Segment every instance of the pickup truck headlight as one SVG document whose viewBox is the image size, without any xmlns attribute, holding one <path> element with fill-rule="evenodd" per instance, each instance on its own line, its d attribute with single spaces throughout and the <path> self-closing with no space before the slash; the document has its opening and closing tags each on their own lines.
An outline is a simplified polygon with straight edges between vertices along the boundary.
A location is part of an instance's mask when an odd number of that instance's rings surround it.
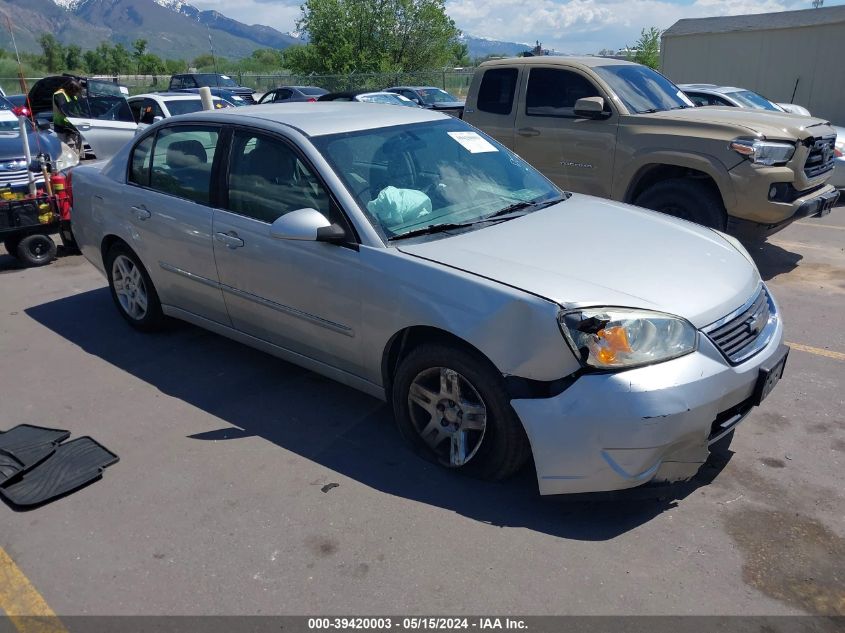
<svg viewBox="0 0 845 633">
<path fill-rule="evenodd" d="M 676 358 L 694 351 L 697 346 L 697 331 L 687 320 L 672 315 L 650 311 L 608 307 L 583 309 L 560 313 L 558 319 L 563 333 L 583 364 L 597 369 L 618 369 L 652 364 Z"/>
<path fill-rule="evenodd" d="M 795 147 L 793 143 L 742 139 L 736 139 L 730 144 L 730 148 L 745 157 L 749 159 L 752 163 L 769 166 L 786 164 L 792 157 L 795 151 Z"/>
</svg>

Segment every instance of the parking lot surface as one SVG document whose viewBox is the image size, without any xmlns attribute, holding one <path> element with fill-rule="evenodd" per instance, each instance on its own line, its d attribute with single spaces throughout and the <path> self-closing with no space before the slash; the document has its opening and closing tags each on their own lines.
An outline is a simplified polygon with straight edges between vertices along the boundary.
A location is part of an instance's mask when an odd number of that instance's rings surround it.
<svg viewBox="0 0 845 633">
<path fill-rule="evenodd" d="M 0 508 L 0 611 L 19 613 L 48 608 L 58 614 L 680 614 L 845 614 L 845 335 L 845 207 L 827 217 L 795 223 L 752 253 L 780 304 L 792 350 L 782 382 L 739 428 L 731 450 L 713 457 L 692 483 L 601 495 L 540 499 L 530 466 L 508 483 L 490 484 L 462 477 L 418 459 L 401 441 L 386 404 L 256 351 L 183 323 L 155 336 L 136 333 L 117 314 L 103 278 L 80 256 L 66 256 L 41 269 L 23 269 L 0 248 L 0 431 L 24 423 L 68 429 L 76 436 L 91 435 L 121 457 L 99 482 L 29 513 Z"/>
</svg>

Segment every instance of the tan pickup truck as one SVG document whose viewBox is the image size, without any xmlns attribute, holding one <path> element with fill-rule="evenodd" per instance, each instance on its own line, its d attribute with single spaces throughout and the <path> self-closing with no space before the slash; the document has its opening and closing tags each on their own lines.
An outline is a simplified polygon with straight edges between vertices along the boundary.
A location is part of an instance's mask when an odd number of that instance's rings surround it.
<svg viewBox="0 0 845 633">
<path fill-rule="evenodd" d="M 834 167 L 835 131 L 823 120 L 796 115 L 725 107 L 695 107 L 680 89 L 659 73 L 639 64 L 597 57 L 529 57 L 485 62 L 475 73 L 466 102 L 464 119 L 517 152 L 563 189 L 633 203 L 752 239 L 771 234 L 798 218 L 825 215 L 835 205 L 839 193 L 827 181 Z"/>
</svg>

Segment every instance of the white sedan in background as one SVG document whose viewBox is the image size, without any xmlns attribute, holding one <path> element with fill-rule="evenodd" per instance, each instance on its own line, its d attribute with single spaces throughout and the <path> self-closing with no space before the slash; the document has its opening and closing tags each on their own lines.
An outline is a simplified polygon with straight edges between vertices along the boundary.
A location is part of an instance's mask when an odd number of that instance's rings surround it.
<svg viewBox="0 0 845 633">
<path fill-rule="evenodd" d="M 129 106 L 135 120 L 138 124 L 137 133 L 139 133 L 149 125 L 163 119 L 175 116 L 197 112 L 203 109 L 200 95 L 195 93 L 166 92 L 136 95 L 128 99 Z M 234 107 L 229 101 L 218 97 L 212 97 L 215 109 Z"/>
</svg>

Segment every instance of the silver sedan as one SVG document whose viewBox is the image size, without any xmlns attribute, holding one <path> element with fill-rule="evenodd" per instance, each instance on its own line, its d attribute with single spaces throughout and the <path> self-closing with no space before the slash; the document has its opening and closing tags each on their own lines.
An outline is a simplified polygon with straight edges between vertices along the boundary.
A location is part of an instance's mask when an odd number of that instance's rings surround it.
<svg viewBox="0 0 845 633">
<path fill-rule="evenodd" d="M 154 330 L 169 316 L 185 320 L 345 383 L 391 403 L 399 430 L 420 453 L 446 467 L 497 480 L 516 472 L 532 455 L 541 494 L 622 489 L 653 480 L 682 480 L 694 475 L 717 440 L 729 440 L 735 427 L 772 389 L 782 374 L 787 355 L 778 308 L 746 251 L 736 240 L 713 230 L 623 204 L 562 192 L 505 147 L 459 120 L 426 110 L 366 104 L 329 103 L 245 108 L 192 114 L 154 124 L 105 165 L 82 166 L 74 171 L 74 232 L 84 254 L 108 279 L 117 310 L 136 329 Z"/>
</svg>

